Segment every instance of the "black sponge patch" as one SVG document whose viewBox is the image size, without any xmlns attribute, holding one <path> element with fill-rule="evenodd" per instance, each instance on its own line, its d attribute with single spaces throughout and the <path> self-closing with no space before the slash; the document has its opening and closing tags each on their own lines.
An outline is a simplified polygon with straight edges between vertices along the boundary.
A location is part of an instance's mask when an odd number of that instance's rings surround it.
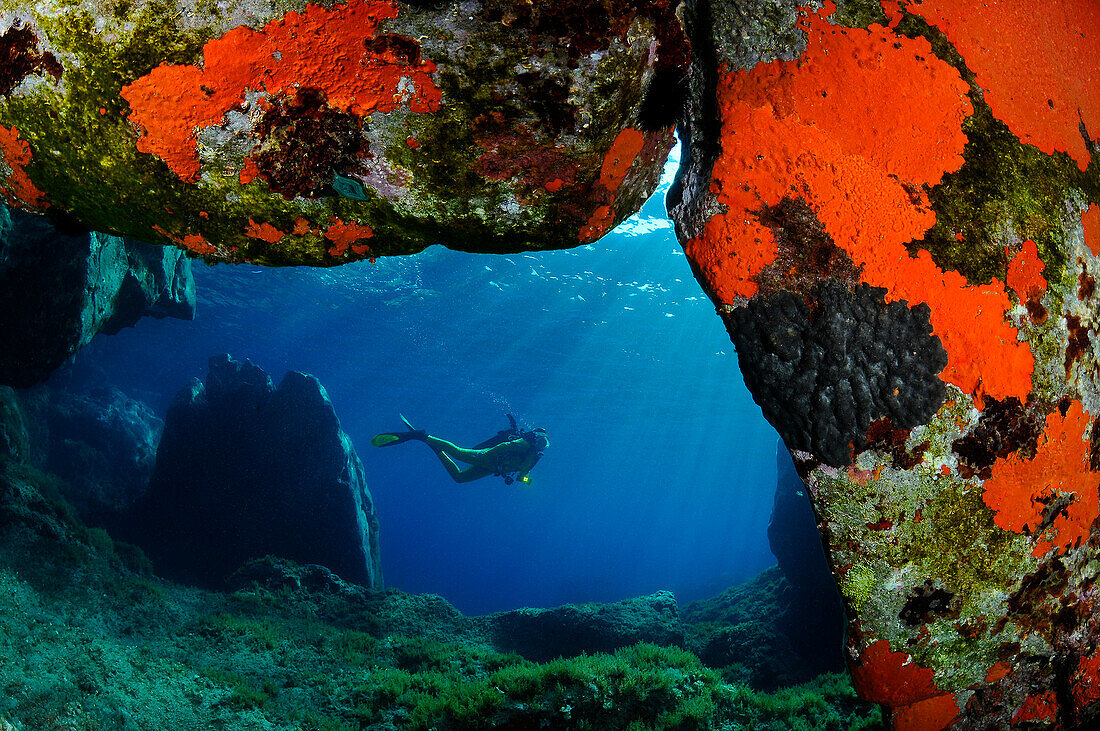
<svg viewBox="0 0 1100 731">
<path fill-rule="evenodd" d="M 904 302 L 885 303 L 886 290 L 861 284 L 851 289 L 833 280 L 817 284 L 807 298 L 785 290 L 753 299 L 746 305 L 723 315 L 738 352 L 740 366 L 747 385 L 769 422 L 775 427 L 789 448 L 809 452 L 817 459 L 836 468 L 850 464 L 852 449 L 864 446 L 871 422 L 886 416 L 895 428 L 908 429 L 927 422 L 943 403 L 946 391 L 939 374 L 947 363 L 947 355 L 938 337 L 932 334 L 929 308 L 923 304 L 911 308 Z"/>
</svg>

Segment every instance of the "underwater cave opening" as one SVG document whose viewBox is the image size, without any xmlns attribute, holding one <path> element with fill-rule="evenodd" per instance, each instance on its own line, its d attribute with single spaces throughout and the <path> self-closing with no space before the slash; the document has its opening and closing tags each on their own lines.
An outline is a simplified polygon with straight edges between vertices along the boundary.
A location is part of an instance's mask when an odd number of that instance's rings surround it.
<svg viewBox="0 0 1100 731">
<path fill-rule="evenodd" d="M 712 596 L 775 563 L 765 535 L 776 483 L 776 435 L 744 386 L 732 345 L 712 305 L 694 279 L 664 210 L 663 199 L 679 159 L 674 149 L 661 186 L 641 211 L 595 244 L 572 250 L 503 256 L 461 254 L 435 246 L 416 256 L 357 263 L 334 269 L 194 265 L 200 307 L 194 322 L 143 320 L 132 330 L 96 339 L 54 378 L 75 388 L 110 384 L 164 412 L 174 393 L 192 378 L 205 376 L 207 357 L 222 352 L 252 360 L 277 382 L 288 369 L 318 376 L 363 461 L 381 524 L 382 567 L 388 587 L 439 594 L 467 614 L 586 601 L 612 601 L 670 588 L 681 602 Z M 525 486 L 507 486 L 496 477 L 456 486 L 428 450 L 418 445 L 382 450 L 369 447 L 371 435 L 400 428 L 399 412 L 424 429 L 463 446 L 474 444 L 506 427 L 505 413 L 549 430 L 552 443 Z"/>
</svg>

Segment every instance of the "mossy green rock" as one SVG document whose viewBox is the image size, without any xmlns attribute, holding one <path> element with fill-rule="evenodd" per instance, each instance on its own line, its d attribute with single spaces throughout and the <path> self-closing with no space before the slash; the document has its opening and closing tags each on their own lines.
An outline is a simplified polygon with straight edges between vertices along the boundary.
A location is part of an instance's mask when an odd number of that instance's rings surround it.
<svg viewBox="0 0 1100 731">
<path fill-rule="evenodd" d="M 462 250 L 498 252 L 569 247 L 595 240 L 638 208 L 654 190 L 673 138 L 672 121 L 642 110 L 648 88 L 667 88 L 686 63 L 686 42 L 668 3 L 620 0 L 561 5 L 553 2 L 414 3 L 362 0 L 308 4 L 300 0 L 243 0 L 178 4 L 154 0 L 46 0 L 34 3 L 0 1 L 0 103 L 0 191 L 11 205 L 74 218 L 98 231 L 183 247 L 212 261 L 329 265 L 366 257 L 415 252 L 436 243 Z"/>
</svg>

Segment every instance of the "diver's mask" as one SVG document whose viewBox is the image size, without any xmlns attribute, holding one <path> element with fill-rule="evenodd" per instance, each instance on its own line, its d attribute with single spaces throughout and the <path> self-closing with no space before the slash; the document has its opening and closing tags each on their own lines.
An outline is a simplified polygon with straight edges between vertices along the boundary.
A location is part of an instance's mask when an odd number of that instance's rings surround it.
<svg viewBox="0 0 1100 731">
<path fill-rule="evenodd" d="M 539 427 L 523 433 L 522 437 L 536 449 L 540 453 L 544 451 L 550 444 L 547 431 L 543 427 Z"/>
</svg>

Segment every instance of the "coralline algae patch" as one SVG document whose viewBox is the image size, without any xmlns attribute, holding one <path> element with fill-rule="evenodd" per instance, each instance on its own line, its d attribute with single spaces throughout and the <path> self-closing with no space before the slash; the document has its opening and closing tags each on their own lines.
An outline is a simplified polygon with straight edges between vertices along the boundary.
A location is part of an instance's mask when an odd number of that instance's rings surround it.
<svg viewBox="0 0 1100 731">
<path fill-rule="evenodd" d="M 1019 138 L 1048 154 L 1067 152 L 1083 171 L 1092 159 L 1081 126 L 1095 136 L 1100 128 L 1100 10 L 1098 2 L 1071 0 L 1048 0 L 1038 3 L 1015 0 L 976 3 L 965 0 L 924 0 L 904 3 L 908 11 L 941 28 L 972 69 L 995 116 L 1006 122 Z"/>
<path fill-rule="evenodd" d="M 1020 252 L 1011 259 L 1007 269 L 1006 284 L 1016 292 L 1021 302 L 1026 303 L 1030 310 L 1034 311 L 1036 307 L 1041 307 L 1040 301 L 1047 288 L 1047 283 L 1042 273 L 1045 269 L 1045 265 L 1039 258 L 1036 244 L 1030 240 L 1026 240 L 1023 244 Z M 1032 319 L 1038 321 L 1034 314 Z"/>
<path fill-rule="evenodd" d="M 1073 402 L 1065 411 L 1057 410 L 1047 416 L 1046 425 L 1035 456 L 1029 460 L 1014 454 L 994 463 L 991 477 L 984 485 L 983 500 L 995 513 L 995 523 L 1004 529 L 1036 537 L 1034 555 L 1039 558 L 1054 548 L 1063 553 L 1087 540 L 1094 520 L 1100 515 L 1100 475 L 1091 470 L 1089 433 L 1091 420 L 1079 402 Z"/>
<path fill-rule="evenodd" d="M 292 12 L 256 31 L 242 25 L 203 47 L 203 65 L 162 65 L 124 88 L 121 94 L 131 106 L 130 118 L 143 132 L 137 148 L 161 157 L 184 182 L 197 181 L 200 170 L 196 131 L 222 122 L 228 112 L 242 105 L 247 90 L 260 90 L 272 97 L 302 88 L 320 90 L 332 107 L 363 117 L 377 111 L 386 113 L 405 103 L 414 112 L 431 112 L 439 108 L 442 94 L 430 78 L 436 64 L 419 58 L 419 48 L 414 42 L 392 36 L 375 36 L 380 22 L 397 16 L 397 4 L 376 0 L 350 0 L 329 10 L 317 5 L 308 5 L 303 13 Z"/>
<path fill-rule="evenodd" d="M 245 233 L 248 237 L 264 241 L 270 244 L 278 244 L 288 238 L 295 238 L 311 235 L 315 237 L 321 235 L 331 243 L 327 253 L 334 257 L 343 257 L 350 251 L 359 257 L 370 256 L 370 246 L 359 242 L 374 237 L 374 230 L 370 226 L 353 223 L 346 223 L 334 217 L 330 218 L 327 227 L 323 229 L 313 227 L 308 220 L 299 217 L 290 231 L 285 232 L 268 223 L 259 223 L 249 218 L 249 226 Z"/>
<path fill-rule="evenodd" d="M 1085 241 L 1092 253 L 1096 256 L 1100 256 L 1100 206 L 1093 202 L 1089 207 L 1082 215 L 1082 223 Z"/>
<path fill-rule="evenodd" d="M 30 179 L 25 169 L 31 161 L 31 152 L 28 143 L 20 137 L 17 128 L 8 129 L 0 125 L 0 155 L 3 163 L 8 169 L 6 179 L 0 186 L 0 192 L 7 203 L 14 206 L 34 209 L 48 207 L 48 202 L 44 201 L 44 193 L 37 188 Z"/>
<path fill-rule="evenodd" d="M 864 699 L 887 705 L 894 709 L 893 724 L 894 731 L 927 731 L 947 728 L 959 715 L 958 703 L 952 694 L 944 694 L 936 686 L 932 670 L 920 666 L 908 653 L 891 651 L 888 641 L 878 640 L 866 648 L 851 669 L 854 684 L 860 689 Z"/>
<path fill-rule="evenodd" d="M 606 204 L 597 207 L 586 225 L 582 227 L 578 235 L 578 240 L 583 243 L 597 240 L 607 232 L 616 220 L 613 207 L 615 195 L 646 145 L 648 139 L 655 137 L 633 128 L 628 128 L 621 131 L 616 137 L 604 159 L 596 185 L 605 191 L 608 199 Z"/>
<path fill-rule="evenodd" d="M 176 234 L 165 229 L 154 223 L 151 229 L 161 236 L 171 241 L 179 247 L 199 256 L 217 256 L 219 253 L 218 249 L 207 242 L 201 234 Z"/>
<path fill-rule="evenodd" d="M 933 328 L 950 357 L 941 377 L 969 393 L 1026 398 L 1031 389 L 1032 355 L 1005 317 L 1012 304 L 1001 282 L 971 286 L 960 273 L 940 270 L 926 250 L 910 257 L 904 245 L 922 236 L 936 221 L 924 190 L 963 164 L 963 120 L 970 114 L 969 87 L 956 70 L 936 57 L 925 38 L 910 39 L 874 23 L 866 30 L 835 27 L 826 19 L 836 8 L 829 2 L 820 13 L 806 14 L 799 24 L 807 34 L 807 51 L 795 62 L 778 61 L 722 75 L 718 89 L 722 122 L 722 151 L 712 172 L 712 190 L 729 211 L 712 217 L 701 236 L 684 244 L 717 299 L 727 305 L 759 292 L 757 277 L 777 256 L 776 241 L 755 214 L 787 197 L 806 199 L 837 246 L 850 256 L 864 283 L 887 288 L 887 300 L 930 305 Z"/>
</svg>

